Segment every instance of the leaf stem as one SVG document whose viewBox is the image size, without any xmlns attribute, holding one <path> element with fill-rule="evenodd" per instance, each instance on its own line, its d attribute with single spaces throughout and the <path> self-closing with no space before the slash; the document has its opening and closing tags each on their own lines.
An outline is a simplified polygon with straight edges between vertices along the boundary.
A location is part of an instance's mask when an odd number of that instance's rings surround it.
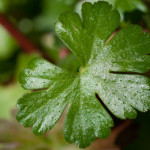
<svg viewBox="0 0 150 150">
<path fill-rule="evenodd" d="M 20 32 L 10 20 L 8 20 L 6 16 L 0 12 L 0 24 L 11 34 L 18 43 L 23 49 L 26 53 L 30 53 L 39 52 L 41 51 L 32 43 Z"/>
</svg>

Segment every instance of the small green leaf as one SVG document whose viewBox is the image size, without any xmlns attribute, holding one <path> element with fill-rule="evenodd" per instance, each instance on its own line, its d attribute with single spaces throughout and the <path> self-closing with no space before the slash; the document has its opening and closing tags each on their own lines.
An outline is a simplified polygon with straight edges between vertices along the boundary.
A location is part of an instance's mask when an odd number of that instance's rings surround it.
<svg viewBox="0 0 150 150">
<path fill-rule="evenodd" d="M 113 125 L 113 121 L 101 103 L 96 97 L 97 93 L 106 107 L 116 116 L 122 119 L 132 119 L 136 117 L 137 113 L 135 109 L 144 112 L 150 109 L 150 79 L 143 73 L 147 72 L 150 67 L 150 57 L 146 54 L 150 53 L 150 35 L 147 33 L 143 33 L 141 28 L 137 26 L 131 26 L 122 30 L 110 40 L 108 40 L 111 35 L 119 25 L 119 15 L 117 11 L 113 10 L 111 5 L 106 2 L 98 2 L 93 4 L 89 3 L 84 3 L 82 7 L 82 20 L 77 13 L 72 13 L 68 12 L 61 15 L 58 22 L 55 25 L 55 29 L 57 34 L 70 49 L 79 61 L 81 65 L 79 72 L 73 73 L 60 68 L 42 59 L 36 59 L 31 62 L 28 69 L 25 69 L 21 74 L 20 81 L 23 87 L 27 89 L 44 89 L 39 91 L 26 94 L 21 98 L 19 100 L 17 106 L 19 110 L 17 117 L 18 121 L 26 127 L 33 126 L 33 132 L 37 134 L 42 134 L 53 127 L 69 102 L 69 106 L 64 127 L 64 137 L 68 142 L 77 144 L 79 147 L 84 148 L 90 145 L 90 143 L 98 137 L 105 138 L 110 135 L 110 129 Z"/>
<path fill-rule="evenodd" d="M 112 4 L 114 8 L 118 10 L 121 16 L 121 21 L 125 20 L 124 19 L 124 14 L 127 12 L 131 12 L 135 10 L 140 10 L 140 11 L 145 13 L 149 10 L 148 9 L 142 0 L 82 0 L 80 1 L 76 4 L 75 11 L 79 13 L 81 16 L 81 7 L 84 2 L 88 2 L 93 3 L 99 1 L 106 1 L 111 4 Z"/>
<path fill-rule="evenodd" d="M 83 65 L 85 65 L 88 61 L 91 56 L 94 44 L 94 40 L 99 39 L 101 39 L 101 41 L 106 42 L 111 35 L 118 26 L 119 24 L 119 15 L 117 11 L 112 10 L 112 6 L 105 2 L 101 2 L 98 6 L 96 2 L 93 6 L 91 3 L 87 3 L 83 5 L 82 10 L 82 17 L 83 21 L 82 23 L 81 19 L 77 13 L 65 13 L 61 15 L 59 19 L 60 21 L 56 23 L 55 28 L 56 31 L 59 37 L 72 51 L 81 63 Z M 85 37 L 87 38 L 82 38 Z"/>
</svg>

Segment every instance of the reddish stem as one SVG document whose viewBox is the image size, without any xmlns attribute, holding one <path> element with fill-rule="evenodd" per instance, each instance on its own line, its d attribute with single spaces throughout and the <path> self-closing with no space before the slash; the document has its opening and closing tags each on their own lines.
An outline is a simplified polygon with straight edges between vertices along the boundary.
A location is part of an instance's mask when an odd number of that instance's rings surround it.
<svg viewBox="0 0 150 150">
<path fill-rule="evenodd" d="M 11 34 L 18 43 L 23 48 L 26 53 L 40 52 L 39 51 L 39 49 L 32 43 L 18 30 L 13 23 L 8 20 L 4 15 L 4 13 L 3 15 L 0 11 L 0 24 Z"/>
</svg>

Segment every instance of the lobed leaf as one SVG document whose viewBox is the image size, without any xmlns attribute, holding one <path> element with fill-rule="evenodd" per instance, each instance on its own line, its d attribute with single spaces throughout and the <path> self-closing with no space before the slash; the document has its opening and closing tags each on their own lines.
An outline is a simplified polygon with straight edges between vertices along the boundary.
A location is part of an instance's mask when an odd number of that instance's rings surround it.
<svg viewBox="0 0 150 150">
<path fill-rule="evenodd" d="M 150 35 L 147 33 L 143 33 L 141 28 L 137 26 L 130 26 L 122 30 L 114 37 L 110 40 L 109 38 L 118 26 L 119 24 L 119 15 L 117 11 L 113 10 L 111 5 L 106 2 L 98 2 L 93 4 L 89 3 L 84 3 L 82 7 L 82 20 L 78 14 L 68 12 L 61 15 L 58 22 L 55 25 L 55 30 L 62 41 L 69 47 L 81 64 L 80 70 L 76 73 L 72 73 L 62 69 L 42 59 L 34 59 L 29 66 L 29 68 L 24 70 L 21 75 L 20 81 L 23 87 L 27 89 L 40 89 L 40 91 L 29 93 L 20 98 L 17 105 L 19 111 L 17 117 L 18 121 L 26 127 L 33 126 L 34 133 L 41 134 L 52 128 L 59 118 L 69 102 L 69 106 L 64 127 L 64 137 L 68 142 L 77 144 L 79 147 L 84 148 L 90 145 L 90 143 L 98 137 L 105 138 L 110 135 L 110 129 L 113 125 L 113 120 L 103 106 L 96 96 L 97 93 L 98 95 L 109 110 L 116 116 L 122 119 L 132 119 L 136 117 L 137 113 L 135 109 L 144 112 L 150 109 L 150 79 L 145 74 L 150 67 L 150 61 L 148 53 L 150 53 Z"/>
</svg>

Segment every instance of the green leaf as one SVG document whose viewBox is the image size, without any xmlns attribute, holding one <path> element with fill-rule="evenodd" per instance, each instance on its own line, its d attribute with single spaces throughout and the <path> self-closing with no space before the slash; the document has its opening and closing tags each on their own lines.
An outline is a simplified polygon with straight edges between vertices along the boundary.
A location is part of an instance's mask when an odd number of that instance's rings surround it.
<svg viewBox="0 0 150 150">
<path fill-rule="evenodd" d="M 95 39 L 101 39 L 102 42 L 106 42 L 107 40 L 118 26 L 119 22 L 119 15 L 117 11 L 112 11 L 112 6 L 107 3 L 104 2 L 99 5 L 98 6 L 96 2 L 94 6 L 90 3 L 86 3 L 86 5 L 83 5 L 82 10 L 82 14 L 83 24 L 78 14 L 76 13 L 64 13 L 59 19 L 60 21 L 56 23 L 55 28 L 58 35 L 71 50 L 81 63 L 83 65 L 85 65 L 88 61 L 91 56 L 93 44 Z M 92 28 L 95 27 L 94 29 Z M 87 37 L 85 38 L 82 37 Z"/>
<path fill-rule="evenodd" d="M 70 54 L 69 54 L 65 57 L 67 58 L 61 59 L 59 60 L 57 64 L 58 64 L 59 67 L 63 68 L 72 72 L 77 72 L 78 71 L 80 67 L 80 63 L 79 62 L 72 53 Z"/>
<path fill-rule="evenodd" d="M 81 14 L 81 7 L 84 2 L 89 2 L 93 3 L 99 1 L 106 1 L 113 5 L 114 8 L 118 10 L 121 16 L 121 21 L 125 20 L 124 19 L 124 13 L 129 12 L 131 12 L 135 10 L 140 10 L 140 11 L 145 13 L 149 10 L 148 9 L 142 0 L 83 0 L 81 1 L 80 1 L 77 3 L 75 8 L 76 12 L 79 12 L 77 13 Z"/>
<path fill-rule="evenodd" d="M 6 80 L 8 82 L 6 79 L 9 77 L 13 78 L 11 77 L 14 75 L 10 74 L 14 69 L 16 72 L 15 79 L 13 81 L 13 85 L 12 83 L 4 86 L 0 85 L 0 119 L 10 119 L 12 118 L 11 113 L 11 111 L 15 108 L 17 99 L 23 94 L 27 91 L 25 90 L 24 90 L 16 80 L 20 71 L 21 70 L 26 67 L 31 60 L 32 59 L 38 56 L 39 55 L 33 54 L 28 55 L 24 54 L 20 54 L 18 57 L 18 59 L 14 65 L 12 60 L 0 62 L 0 80 L 4 81 Z M 17 58 L 12 58 L 16 60 Z M 14 67 L 17 66 L 16 68 Z M 12 70 L 11 68 L 12 66 Z"/>
<path fill-rule="evenodd" d="M 143 74 L 150 68 L 150 57 L 147 55 L 150 51 L 150 35 L 147 33 L 143 33 L 141 28 L 137 26 L 131 26 L 122 30 L 114 37 L 110 40 L 109 38 L 111 35 L 119 25 L 119 15 L 117 11 L 113 10 L 111 5 L 106 2 L 98 2 L 93 4 L 89 3 L 84 3 L 82 7 L 82 21 L 78 14 L 68 12 L 61 15 L 58 22 L 55 25 L 55 29 L 60 39 L 68 46 L 79 61 L 81 65 L 79 72 L 73 73 L 60 68 L 42 59 L 36 59 L 31 62 L 28 69 L 25 69 L 21 74 L 20 82 L 25 89 L 44 89 L 36 92 L 29 93 L 20 98 L 17 105 L 19 111 L 17 117 L 18 121 L 26 127 L 33 126 L 33 132 L 37 134 L 42 134 L 53 127 L 69 102 L 69 106 L 64 127 L 64 137 L 68 142 L 77 144 L 80 148 L 85 148 L 98 137 L 105 138 L 110 135 L 110 129 L 113 125 L 113 120 L 103 106 L 96 96 L 98 94 L 106 107 L 116 116 L 122 119 L 130 118 L 131 119 L 135 118 L 137 114 L 135 109 L 144 112 L 150 109 L 150 79 Z"/>
</svg>

